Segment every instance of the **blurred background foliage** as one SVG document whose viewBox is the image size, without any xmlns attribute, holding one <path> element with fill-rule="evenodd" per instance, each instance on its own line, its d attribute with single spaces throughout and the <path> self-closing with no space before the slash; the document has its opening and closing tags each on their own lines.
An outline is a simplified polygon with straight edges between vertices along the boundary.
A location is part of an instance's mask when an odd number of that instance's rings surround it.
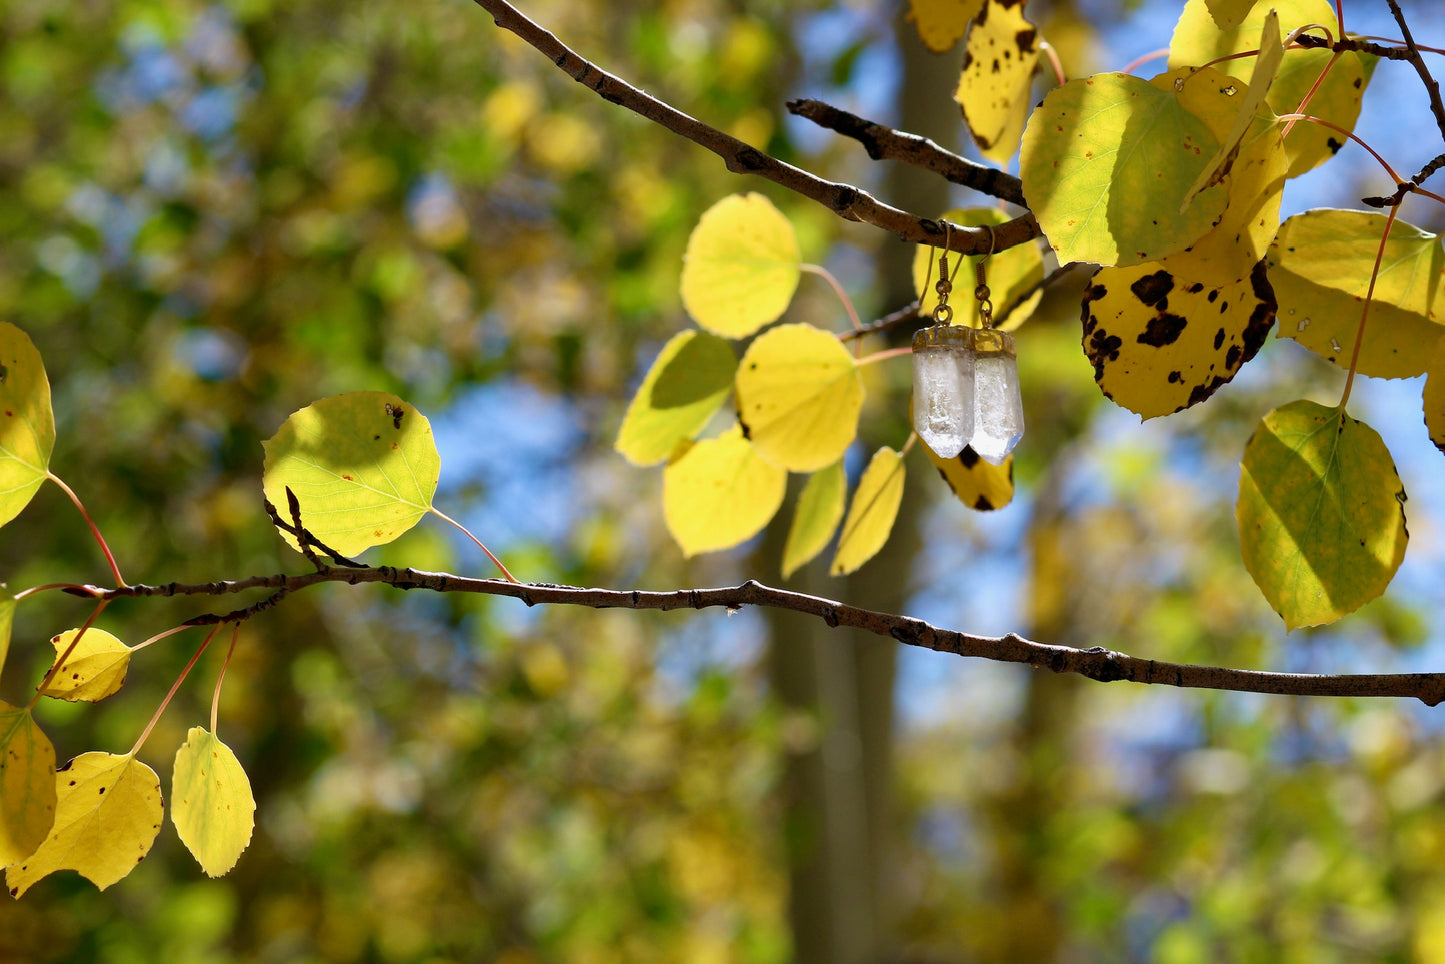
<svg viewBox="0 0 1445 964">
<path fill-rule="evenodd" d="M 135 874 L 103 894 L 67 873 L 0 907 L 0 961 L 306 961 L 997 961 L 1438 960 L 1445 956 L 1445 782 L 1436 716 L 1405 705 L 1267 699 L 1106 686 L 914 653 L 783 618 L 526 609 L 513 601 L 329 588 L 301 594 L 245 626 L 222 700 L 220 731 L 250 770 L 260 809 L 253 845 L 229 877 L 208 881 L 167 829 Z M 49 366 L 60 433 L 53 467 L 83 494 L 132 581 L 209 580 L 299 567 L 269 528 L 259 500 L 260 445 L 290 412 L 323 395 L 364 388 L 396 391 L 432 416 L 444 459 L 439 507 L 468 521 L 522 579 L 663 589 L 776 576 L 778 531 L 752 552 L 683 561 L 661 526 L 659 474 L 630 469 L 609 448 L 631 388 L 664 340 L 686 323 L 676 296 L 680 254 L 696 217 L 724 193 L 763 189 L 797 222 L 806 256 L 844 277 L 865 315 L 906 302 L 908 250 L 725 169 L 711 156 L 595 99 L 465 1 L 5 0 L 0 9 L 0 314 L 32 334 Z M 1338 392 L 1338 375 L 1289 346 L 1274 346 L 1208 406 L 1144 428 L 1102 403 L 1077 342 L 1078 277 L 1059 284 L 1019 338 L 1029 420 L 1015 505 L 988 517 L 965 512 L 917 457 L 906 511 L 887 555 L 844 582 L 809 566 L 791 585 L 980 632 L 1012 631 L 1166 659 L 1318 671 L 1439 667 L 1439 527 L 1421 504 L 1439 464 L 1405 457 L 1384 423 L 1418 423 L 1388 392 L 1361 400 L 1397 452 L 1411 500 L 1412 560 L 1390 596 L 1332 630 L 1284 636 L 1240 567 L 1231 513 L 1239 450 L 1259 415 L 1293 396 Z M 960 56 L 925 58 L 896 5 L 868 0 L 675 0 L 633 9 L 595 0 L 534 0 L 524 10 L 607 68 L 749 142 L 922 211 L 986 202 L 882 164 L 783 115 L 786 97 L 818 96 L 965 148 L 952 92 Z M 1058 0 L 1029 7 L 1074 74 L 1115 67 L 1168 40 L 1170 5 Z M 41 704 L 60 755 L 127 748 L 190 652 L 184 634 L 145 652 L 120 695 L 94 708 Z M 1 535 L 0 576 L 13 587 L 105 576 L 82 522 L 49 488 Z M 0 696 L 23 701 L 47 666 L 47 637 L 84 619 L 79 603 L 46 593 L 21 607 Z M 907 365 L 871 367 L 864 439 L 897 446 L 906 432 Z M 168 785 L 171 750 L 204 715 L 218 662 L 207 658 L 143 752 Z M 427 523 L 375 556 L 387 563 L 485 573 L 484 559 Z M 132 643 L 195 613 L 195 602 L 117 603 L 101 624 Z M 790 317 L 837 329 L 842 313 L 822 285 L 807 280 Z M 1440 17 L 1417 3 L 1417 36 Z"/>
</svg>

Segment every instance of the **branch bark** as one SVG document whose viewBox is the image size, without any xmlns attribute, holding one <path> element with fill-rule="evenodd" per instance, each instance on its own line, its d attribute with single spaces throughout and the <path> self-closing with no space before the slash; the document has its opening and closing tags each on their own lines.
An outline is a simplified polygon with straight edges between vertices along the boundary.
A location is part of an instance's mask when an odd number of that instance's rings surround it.
<svg viewBox="0 0 1445 964">
<path fill-rule="evenodd" d="M 379 583 L 397 588 L 496 595 L 517 598 L 527 605 L 576 605 L 599 609 L 659 610 L 764 607 L 793 611 L 819 618 L 830 627 L 849 626 L 918 647 L 963 656 L 1023 664 L 1061 674 L 1076 674 L 1101 682 L 1127 681 L 1136 683 L 1293 696 L 1415 698 L 1433 707 L 1445 699 L 1445 673 L 1377 674 L 1293 674 L 1167 662 L 1137 657 L 1097 646 L 1084 649 L 1035 641 L 1013 633 L 998 637 L 979 636 L 936 627 L 920 619 L 856 607 L 827 598 L 773 588 L 751 580 L 734 587 L 664 591 L 616 590 L 474 578 L 407 568 L 328 568 L 300 575 L 280 574 L 198 584 L 129 585 L 110 589 L 94 586 L 68 587 L 69 593 L 99 600 L 156 596 L 229 595 L 255 589 L 271 589 L 272 593 L 253 606 L 223 614 L 206 614 L 186 621 L 196 625 L 238 621 L 276 604 L 285 594 L 323 583 Z"/>
</svg>

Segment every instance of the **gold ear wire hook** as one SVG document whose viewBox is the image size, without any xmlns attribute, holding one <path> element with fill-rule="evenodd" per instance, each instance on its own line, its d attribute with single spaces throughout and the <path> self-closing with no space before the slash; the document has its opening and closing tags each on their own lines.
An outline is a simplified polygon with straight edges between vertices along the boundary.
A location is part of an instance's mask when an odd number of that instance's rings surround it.
<svg viewBox="0 0 1445 964">
<path fill-rule="evenodd" d="M 992 313 L 991 292 L 986 280 L 986 262 L 993 255 L 996 242 L 996 238 L 992 224 L 986 224 L 990 238 L 989 249 L 975 264 L 976 287 L 974 294 L 979 304 L 980 319 L 983 328 L 992 328 Z"/>
<path fill-rule="evenodd" d="M 952 223 L 944 219 L 945 237 L 944 247 L 939 257 L 939 271 L 940 277 L 934 288 L 939 298 L 932 314 L 935 324 L 946 325 L 950 323 L 953 312 L 952 308 L 948 304 L 948 298 L 952 288 L 952 281 L 948 269 L 948 256 L 951 243 Z"/>
</svg>

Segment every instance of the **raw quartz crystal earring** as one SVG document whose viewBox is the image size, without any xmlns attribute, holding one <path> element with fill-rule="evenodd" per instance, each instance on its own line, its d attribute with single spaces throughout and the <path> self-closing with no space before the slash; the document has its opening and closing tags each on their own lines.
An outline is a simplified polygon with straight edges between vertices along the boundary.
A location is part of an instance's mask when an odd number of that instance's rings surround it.
<svg viewBox="0 0 1445 964">
<path fill-rule="evenodd" d="M 1014 342 L 1010 334 L 992 329 L 991 293 L 985 278 L 986 255 L 977 263 L 975 296 L 978 300 L 982 328 L 949 325 L 953 311 L 946 301 L 952 288 L 947 261 L 951 225 L 946 224 L 945 248 L 939 259 L 938 303 L 933 312 L 934 326 L 917 331 L 913 344 L 914 400 L 914 427 L 920 438 L 941 458 L 953 459 L 967 446 L 990 464 L 1002 464 L 1022 437 L 1024 424 Z"/>
</svg>

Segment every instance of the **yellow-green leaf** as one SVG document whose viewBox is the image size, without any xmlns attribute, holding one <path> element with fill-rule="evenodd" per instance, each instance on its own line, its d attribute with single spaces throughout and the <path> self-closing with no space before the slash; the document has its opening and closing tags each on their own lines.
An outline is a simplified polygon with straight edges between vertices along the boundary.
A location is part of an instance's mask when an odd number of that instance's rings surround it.
<svg viewBox="0 0 1445 964">
<path fill-rule="evenodd" d="M 1257 49 L 1264 21 L 1271 10 L 1276 11 L 1284 33 L 1308 24 L 1335 24 L 1335 10 L 1330 0 L 1277 0 L 1257 5 L 1231 29 L 1217 28 L 1207 0 L 1187 0 L 1176 26 L 1170 45 L 1169 67 L 1199 66 L 1231 55 Z M 1308 104 L 1307 112 L 1351 131 L 1358 117 L 1363 93 L 1373 71 L 1377 58 L 1353 52 L 1342 53 Z M 1328 50 L 1302 49 L 1287 50 L 1265 100 L 1275 114 L 1295 113 L 1333 54 Z M 1344 139 L 1338 132 L 1313 123 L 1297 123 L 1284 141 L 1290 157 L 1289 176 L 1294 177 L 1331 158 L 1343 145 Z M 1254 69 L 1252 57 L 1217 62 L 1218 69 L 1246 83 Z"/>
<path fill-rule="evenodd" d="M 738 413 L 744 432 L 765 459 L 790 471 L 811 472 L 838 461 L 856 436 L 858 418 L 864 398 L 864 388 L 855 361 L 836 336 L 807 324 L 793 324 L 776 327 L 755 339 L 743 357 L 735 379 Z"/>
<path fill-rule="evenodd" d="M 727 196 L 705 212 L 688 240 L 681 281 L 681 295 L 685 309 L 700 326 L 723 336 L 741 339 L 778 318 L 789 305 L 800 276 L 800 255 L 793 226 L 763 194 L 751 193 Z"/>
<path fill-rule="evenodd" d="M 1341 367 L 1348 367 L 1359 328 L 1365 296 L 1387 218 L 1380 213 L 1317 208 L 1285 220 L 1270 250 L 1270 277 L 1281 305 L 1279 337 L 1294 339 L 1314 353 Z M 1443 333 L 1437 302 L 1445 256 L 1439 237 L 1397 220 L 1386 244 L 1361 347 L 1358 372 L 1379 377 L 1411 377 L 1422 373 Z"/>
<path fill-rule="evenodd" d="M 619 431 L 615 449 L 635 465 L 657 464 L 670 456 L 680 442 L 693 437 L 704 427 L 731 390 L 737 362 L 732 346 L 725 340 L 705 332 L 685 331 L 673 337 L 664 347 L 651 367 L 628 408 Z"/>
<path fill-rule="evenodd" d="M 367 390 L 323 399 L 291 415 L 274 437 L 263 443 L 266 454 L 263 482 L 266 497 L 277 509 L 284 521 L 290 522 L 285 489 L 289 486 L 300 503 L 302 524 L 319 540 L 344 555 L 353 555 L 373 546 L 390 542 L 412 527 L 429 510 L 439 477 L 440 461 L 428 419 L 395 395 Z M 282 534 L 293 547 L 297 544 L 290 534 Z"/>
<path fill-rule="evenodd" d="M 8 655 L 13 625 L 13 620 L 17 602 L 5 583 L 0 583 L 0 673 L 2 673 Z"/>
<path fill-rule="evenodd" d="M 232 750 L 214 735 L 200 726 L 188 730 L 187 740 L 178 750 L 174 764 L 172 794 L 172 819 L 179 837 L 209 876 L 214 877 L 228 873 L 250 842 L 254 826 L 255 803 L 246 773 Z"/>
<path fill-rule="evenodd" d="M 932 52 L 941 53 L 953 47 L 966 33 L 970 23 L 982 8 L 984 0 L 909 0 L 909 11 L 906 18 L 915 23 L 922 41 Z"/>
<path fill-rule="evenodd" d="M 62 667 L 40 691 L 42 695 L 68 701 L 99 701 L 118 691 L 125 681 L 131 649 L 111 633 L 91 627 L 86 629 L 72 650 L 71 644 L 81 630 L 72 629 L 53 637 L 51 643 L 55 650 L 57 660 L 69 649 L 70 653 Z"/>
<path fill-rule="evenodd" d="M 1290 629 L 1333 622 L 1383 593 L 1403 559 L 1408 538 L 1404 509 L 1405 493 L 1387 448 L 1373 429 L 1338 410 L 1302 399 L 1267 414 L 1249 441 L 1242 460 L 1237 516 L 1245 565 L 1263 593 Z"/>
<path fill-rule="evenodd" d="M 894 524 L 904 491 L 905 474 L 903 458 L 891 448 L 883 447 L 874 454 L 858 483 L 840 537 L 830 571 L 835 576 L 848 574 L 857 570 L 877 553 L 886 542 Z"/>
<path fill-rule="evenodd" d="M 1110 73 L 1074 80 L 1051 91 L 1029 119 L 1022 143 L 1021 174 L 1025 193 L 1060 262 L 1084 261 L 1123 266 L 1157 259 L 1183 249 L 1213 227 L 1225 209 L 1226 193 L 1219 184 L 1202 191 L 1180 215 L 1175 213 L 1219 142 L 1204 122 L 1185 109 L 1177 95 L 1131 75 Z"/>
<path fill-rule="evenodd" d="M 19 897 L 41 878 L 62 869 L 74 869 L 102 890 L 124 878 L 149 853 L 164 816 L 159 780 L 152 769 L 131 756 L 89 752 L 72 759 L 56 775 L 57 804 L 53 829 L 37 851 L 6 870 L 6 883 L 12 896 Z"/>
<path fill-rule="evenodd" d="M 1258 263 L 1248 279 L 1223 285 L 1207 284 L 1176 275 L 1158 264 L 1099 269 L 1086 290 L 1082 308 L 1084 351 L 1094 367 L 1096 381 L 1108 398 L 1146 418 L 1167 415 L 1206 400 L 1259 351 L 1276 317 L 1276 303 L 1263 262 Z"/>
<path fill-rule="evenodd" d="M 1445 339 L 1438 344 L 1429 366 L 1429 374 L 1423 390 L 1423 402 L 1425 422 L 1430 439 L 1441 452 L 1445 454 Z"/>
<path fill-rule="evenodd" d="M 0 525 L 10 522 L 25 507 L 48 476 L 55 435 L 49 383 L 40 354 L 26 333 L 8 322 L 0 322 Z"/>
<path fill-rule="evenodd" d="M 811 475 L 799 496 L 783 552 L 781 571 L 785 579 L 818 555 L 831 539 L 843 515 L 846 499 L 846 478 L 843 463 L 839 461 Z"/>
<path fill-rule="evenodd" d="M 994 319 L 1002 330 L 1013 331 L 1029 318 L 1042 297 L 1043 257 L 1039 247 L 1032 242 L 1013 247 L 987 258 L 986 278 L 990 288 Z M 977 328 L 982 326 L 978 302 L 973 296 L 976 263 L 983 257 L 966 257 L 960 266 L 957 253 L 948 257 L 949 274 L 955 285 L 948 304 L 953 310 L 952 323 Z M 938 302 L 936 283 L 939 279 L 939 249 L 921 244 L 916 250 L 912 268 L 914 288 L 919 297 L 921 314 L 930 315 Z M 1003 224 L 1009 216 L 997 207 L 947 211 L 943 219 L 965 227 L 978 227 Z"/>
<path fill-rule="evenodd" d="M 672 460 L 664 470 L 664 516 L 668 529 L 687 556 L 736 546 L 759 532 L 777 512 L 786 490 L 787 472 L 761 458 L 736 425 L 717 438 L 696 442 Z"/>
<path fill-rule="evenodd" d="M 923 442 L 923 450 L 953 493 L 965 506 L 978 511 L 997 510 L 1007 505 L 1014 497 L 1013 458 L 1010 454 L 1001 464 L 996 466 L 983 460 L 967 445 L 956 458 L 942 459 Z"/>
<path fill-rule="evenodd" d="M 55 755 L 51 742 L 36 724 L 30 711 L 0 702 L 0 867 L 17 863 L 34 853 L 50 832 L 54 821 L 56 804 Z"/>
<path fill-rule="evenodd" d="M 1221 30 L 1230 30 L 1238 26 L 1249 14 L 1256 0 L 1205 0 L 1206 6 L 1217 27 Z"/>
<path fill-rule="evenodd" d="M 954 96 L 960 106 L 975 141 L 984 157 L 1006 165 L 1017 149 L 1032 102 L 1030 92 L 1039 54 L 1036 28 L 1024 15 L 1024 0 L 986 0 L 975 22 L 969 31 L 961 77 Z"/>
</svg>

